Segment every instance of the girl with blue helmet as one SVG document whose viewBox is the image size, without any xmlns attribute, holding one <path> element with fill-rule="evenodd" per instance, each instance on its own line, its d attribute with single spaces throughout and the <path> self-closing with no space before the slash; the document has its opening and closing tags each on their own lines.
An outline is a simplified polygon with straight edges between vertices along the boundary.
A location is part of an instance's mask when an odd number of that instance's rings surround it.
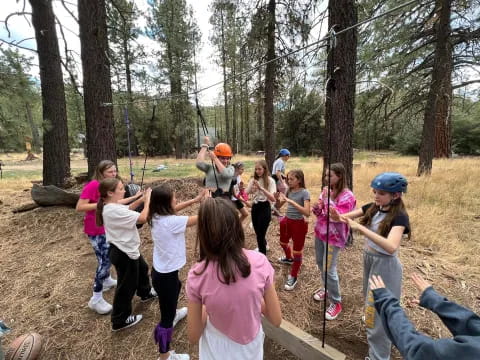
<svg viewBox="0 0 480 360">
<path fill-rule="evenodd" d="M 374 307 L 374 299 L 368 280 L 373 275 L 378 275 L 383 278 L 387 288 L 399 299 L 401 294 L 402 272 L 402 266 L 398 258 L 398 250 L 401 240 L 405 234 L 410 235 L 409 217 L 401 196 L 407 191 L 408 181 L 402 174 L 391 172 L 386 172 L 376 176 L 371 183 L 375 201 L 341 216 L 334 208 L 331 209 L 332 219 L 336 221 L 340 220 L 345 222 L 353 229 L 363 234 L 365 238 L 364 259 L 363 292 L 365 300 L 365 310 L 364 319 L 367 330 L 367 337 L 369 348 L 369 360 L 390 360 L 391 343 L 383 327 L 381 320 Z M 357 217 L 361 218 L 359 222 L 352 220 Z"/>
<path fill-rule="evenodd" d="M 286 163 L 290 157 L 290 152 L 287 148 L 282 148 L 279 152 L 273 164 L 272 171 L 272 178 L 276 181 L 277 187 L 278 192 L 286 193 L 287 187 L 286 182 Z"/>
</svg>

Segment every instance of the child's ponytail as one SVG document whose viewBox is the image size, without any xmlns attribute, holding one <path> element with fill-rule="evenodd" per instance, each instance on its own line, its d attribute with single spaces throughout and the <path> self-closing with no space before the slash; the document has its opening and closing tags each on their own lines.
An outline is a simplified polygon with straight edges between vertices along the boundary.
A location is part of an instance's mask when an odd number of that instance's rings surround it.
<svg viewBox="0 0 480 360">
<path fill-rule="evenodd" d="M 96 216 L 96 225 L 100 227 L 101 226 L 103 226 L 103 215 L 104 201 L 101 197 L 97 203 Z"/>
</svg>

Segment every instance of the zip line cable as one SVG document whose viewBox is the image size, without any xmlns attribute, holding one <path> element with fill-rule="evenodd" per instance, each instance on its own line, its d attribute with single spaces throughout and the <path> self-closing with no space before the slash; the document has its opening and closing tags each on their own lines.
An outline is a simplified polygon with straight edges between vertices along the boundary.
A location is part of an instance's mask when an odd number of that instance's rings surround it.
<svg viewBox="0 0 480 360">
<path fill-rule="evenodd" d="M 230 76 L 225 79 L 209 85 L 193 92 L 187 92 L 180 94 L 174 94 L 148 99 L 141 99 L 132 101 L 138 103 L 172 99 L 182 97 L 188 97 L 191 95 L 195 95 L 222 84 L 226 82 L 254 71 L 266 65 L 290 56 L 313 46 L 318 45 L 317 50 L 323 47 L 327 47 L 327 45 L 321 45 L 321 44 L 330 40 L 332 35 L 328 35 L 314 42 L 305 45 L 288 53 L 278 56 L 273 59 L 267 61 L 252 67 L 239 73 L 234 76 Z M 395 12 L 400 9 L 416 3 L 421 4 L 420 0 L 411 0 L 373 17 L 369 18 L 336 32 L 337 37 L 345 32 L 349 31 Z M 124 103 L 115 103 L 101 103 L 101 106 L 112 106 L 127 105 Z M 422 4 L 428 4 L 434 2 L 434 0 L 427 0 Z"/>
</svg>

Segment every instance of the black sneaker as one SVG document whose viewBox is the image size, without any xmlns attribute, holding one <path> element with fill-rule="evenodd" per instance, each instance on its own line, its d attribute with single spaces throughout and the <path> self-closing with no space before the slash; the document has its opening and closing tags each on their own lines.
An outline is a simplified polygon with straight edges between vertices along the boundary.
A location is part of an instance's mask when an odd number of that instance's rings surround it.
<svg viewBox="0 0 480 360">
<path fill-rule="evenodd" d="M 158 295 L 154 289 L 153 287 L 152 287 L 149 293 L 145 296 L 141 297 L 140 301 L 143 302 L 147 302 L 154 299 L 158 297 Z"/>
<path fill-rule="evenodd" d="M 283 258 L 279 258 L 278 261 L 281 263 L 289 265 L 293 264 L 293 259 L 289 259 L 285 257 L 281 257 Z"/>
<path fill-rule="evenodd" d="M 142 320 L 142 315 L 130 315 L 125 321 L 123 324 L 113 324 L 112 327 L 112 331 L 114 332 L 122 330 L 132 326 L 136 324 Z"/>
</svg>

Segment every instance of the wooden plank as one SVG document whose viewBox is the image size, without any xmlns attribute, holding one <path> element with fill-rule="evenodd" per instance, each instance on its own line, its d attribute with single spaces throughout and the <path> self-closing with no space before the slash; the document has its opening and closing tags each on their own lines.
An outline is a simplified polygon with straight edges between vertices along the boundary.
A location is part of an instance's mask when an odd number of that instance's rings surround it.
<svg viewBox="0 0 480 360">
<path fill-rule="evenodd" d="M 268 337 L 276 342 L 298 357 L 303 360 L 346 360 L 346 355 L 326 344 L 322 348 L 322 342 L 318 339 L 307 333 L 286 320 L 282 320 L 280 327 L 275 327 L 264 317 L 262 321 L 263 330 Z"/>
</svg>

